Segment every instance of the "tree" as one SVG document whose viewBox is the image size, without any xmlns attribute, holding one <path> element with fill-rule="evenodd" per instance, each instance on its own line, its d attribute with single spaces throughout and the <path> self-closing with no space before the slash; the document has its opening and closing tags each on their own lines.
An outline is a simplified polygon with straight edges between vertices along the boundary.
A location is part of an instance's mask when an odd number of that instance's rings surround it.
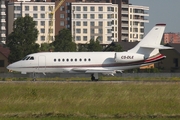
<svg viewBox="0 0 180 120">
<path fill-rule="evenodd" d="M 91 39 L 89 44 L 87 46 L 88 51 L 102 51 L 102 46 L 100 44 L 99 40 L 97 38 L 95 42 L 94 39 Z"/>
<path fill-rule="evenodd" d="M 14 22 L 13 27 L 13 31 L 8 37 L 7 45 L 9 48 L 10 49 L 9 62 L 13 62 L 19 60 L 25 56 L 31 53 L 37 52 L 39 47 L 40 46 L 36 43 L 35 42 L 38 36 L 38 30 L 37 30 L 35 21 L 33 21 L 33 18 L 29 16 L 24 16 L 26 17 L 18 17 Z"/>
<path fill-rule="evenodd" d="M 54 46 L 52 44 L 46 43 L 42 43 L 39 49 L 39 51 L 44 52 L 54 51 Z"/>
<path fill-rule="evenodd" d="M 55 36 L 55 41 L 52 43 L 54 47 L 54 51 L 67 52 L 71 52 L 69 51 L 73 52 L 71 51 L 76 51 L 76 44 L 73 42 L 72 37 L 70 30 L 63 28 L 65 29 L 60 30 L 58 35 Z"/>
</svg>

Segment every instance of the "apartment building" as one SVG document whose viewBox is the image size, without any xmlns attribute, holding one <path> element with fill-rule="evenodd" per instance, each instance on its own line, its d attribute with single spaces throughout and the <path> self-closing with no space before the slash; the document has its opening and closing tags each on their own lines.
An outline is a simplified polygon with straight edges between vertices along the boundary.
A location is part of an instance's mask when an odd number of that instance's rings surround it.
<svg viewBox="0 0 180 120">
<path fill-rule="evenodd" d="M 144 35 L 144 23 L 148 23 L 150 21 L 145 18 L 148 16 L 150 15 L 145 11 L 147 11 L 149 10 L 149 7 L 145 6 L 131 5 L 130 5 L 129 6 L 129 34 L 128 41 L 130 42 L 139 41 L 143 39 Z"/>
<path fill-rule="evenodd" d="M 77 44 L 83 44 L 87 43 L 92 39 L 96 40 L 97 39 L 99 40 L 101 44 L 108 44 L 112 42 L 112 40 L 116 41 L 117 43 L 118 39 L 118 17 L 117 19 L 118 13 L 118 8 L 117 4 L 107 3 L 86 3 L 72 2 L 71 5 L 72 12 L 71 13 L 72 18 L 71 21 L 72 26 L 71 27 L 71 31 L 74 39 Z"/>
<path fill-rule="evenodd" d="M 55 4 L 54 2 L 46 2 L 48 1 L 40 2 L 27 0 L 21 1 L 23 0 L 18 0 L 15 2 L 9 2 L 8 5 L 8 34 L 10 34 L 13 30 L 13 23 L 17 18 L 18 17 L 24 17 L 28 15 L 29 16 L 33 17 L 33 20 L 36 21 L 36 26 L 39 32 L 39 34 L 36 43 L 40 44 L 43 43 L 49 43 L 53 41 L 54 40 L 55 32 L 55 18 L 53 15 L 52 23 L 50 19 L 52 17 L 50 13 L 53 8 L 54 10 Z"/>
<path fill-rule="evenodd" d="M 126 17 L 126 21 L 124 26 L 122 26 L 126 28 L 124 29 L 128 29 L 128 5 L 129 1 L 127 0 L 66 0 L 61 6 L 59 10 L 56 11 L 55 20 L 56 18 L 55 34 L 58 34 L 59 30 L 66 28 L 70 29 L 72 32 L 72 34 L 76 43 L 81 43 L 83 44 L 89 42 L 90 38 L 95 39 L 98 37 L 99 41 L 100 39 L 101 44 L 108 44 L 113 41 L 121 41 L 121 34 L 122 24 L 121 17 L 122 19 L 121 12 L 122 6 L 127 7 L 123 9 L 126 14 L 126 15 L 122 17 Z M 87 34 L 82 32 L 84 28 L 87 27 L 86 29 L 90 29 L 91 30 L 87 30 Z M 88 26 L 83 26 L 83 22 L 87 19 L 87 25 Z M 94 23 L 94 26 L 89 25 Z M 80 31 L 80 26 L 83 27 Z M 80 23 L 82 25 L 79 25 L 79 21 Z M 83 35 L 80 35 L 81 32 Z M 56 2 L 57 6 L 58 2 Z M 101 10 L 99 9 L 103 9 L 103 11 Z M 84 30 L 84 32 L 86 32 L 86 30 Z M 103 25 L 102 27 L 100 26 Z M 78 29 L 77 31 L 75 30 Z M 86 35 L 87 37 L 84 36 Z"/>
<path fill-rule="evenodd" d="M 6 39 L 6 0 L 0 0 L 0 42 L 5 43 Z"/>
</svg>

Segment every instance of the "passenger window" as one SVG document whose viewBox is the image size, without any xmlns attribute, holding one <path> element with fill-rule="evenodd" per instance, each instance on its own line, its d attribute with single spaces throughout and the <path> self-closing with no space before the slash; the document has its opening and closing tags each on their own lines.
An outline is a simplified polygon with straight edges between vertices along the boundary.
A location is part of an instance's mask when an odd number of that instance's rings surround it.
<svg viewBox="0 0 180 120">
<path fill-rule="evenodd" d="M 54 59 L 54 62 L 56 62 L 56 59 Z"/>
<path fill-rule="evenodd" d="M 70 60 L 73 61 L 73 59 Z"/>
<path fill-rule="evenodd" d="M 64 62 L 64 59 L 61 60 Z"/>
<path fill-rule="evenodd" d="M 77 61 L 77 59 L 74 60 Z"/>
<path fill-rule="evenodd" d="M 90 57 L 88 60 L 89 61 L 91 61 Z"/>
<path fill-rule="evenodd" d="M 83 60 L 86 61 L 86 59 Z"/>
<path fill-rule="evenodd" d="M 67 63 L 69 60 L 70 59 L 66 59 Z"/>
<path fill-rule="evenodd" d="M 82 59 L 79 59 L 79 61 L 82 61 Z"/>
<path fill-rule="evenodd" d="M 57 60 L 60 62 L 60 59 Z"/>
<path fill-rule="evenodd" d="M 34 57 L 31 57 L 30 60 L 34 60 Z"/>
</svg>

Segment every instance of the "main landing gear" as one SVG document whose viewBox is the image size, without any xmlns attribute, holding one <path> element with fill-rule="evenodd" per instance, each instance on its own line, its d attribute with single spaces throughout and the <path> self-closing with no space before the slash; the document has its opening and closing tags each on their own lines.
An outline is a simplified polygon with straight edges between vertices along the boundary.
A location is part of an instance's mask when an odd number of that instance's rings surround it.
<svg viewBox="0 0 180 120">
<path fill-rule="evenodd" d="M 98 73 L 93 73 L 95 74 L 91 74 L 91 80 L 94 81 L 98 81 Z"/>
</svg>

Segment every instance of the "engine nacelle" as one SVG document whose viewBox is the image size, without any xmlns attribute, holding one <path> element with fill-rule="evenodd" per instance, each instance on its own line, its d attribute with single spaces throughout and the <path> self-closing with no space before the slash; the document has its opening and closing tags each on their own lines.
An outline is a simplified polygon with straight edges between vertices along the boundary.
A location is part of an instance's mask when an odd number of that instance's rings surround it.
<svg viewBox="0 0 180 120">
<path fill-rule="evenodd" d="M 128 63 L 133 62 L 140 61 L 145 59 L 143 54 L 132 53 L 124 52 L 116 52 L 115 55 L 115 61 L 119 63 Z"/>
</svg>

